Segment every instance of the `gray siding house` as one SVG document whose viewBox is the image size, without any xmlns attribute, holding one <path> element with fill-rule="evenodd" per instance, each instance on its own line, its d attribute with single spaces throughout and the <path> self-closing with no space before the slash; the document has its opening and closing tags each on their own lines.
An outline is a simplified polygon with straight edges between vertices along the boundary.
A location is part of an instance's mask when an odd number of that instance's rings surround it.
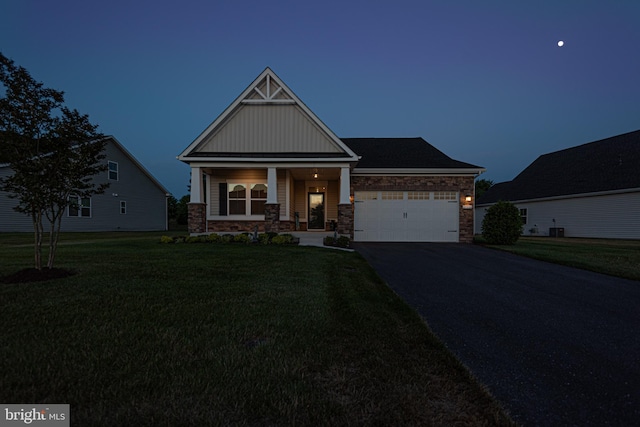
<svg viewBox="0 0 640 427">
<path fill-rule="evenodd" d="M 88 199 L 78 200 L 78 208 L 69 208 L 62 219 L 61 231 L 150 231 L 167 229 L 167 203 L 168 191 L 114 137 L 109 136 L 105 151 L 108 170 L 98 175 L 94 179 L 99 182 L 107 182 L 111 184 L 104 194 L 94 196 Z M 9 198 L 7 193 L 0 191 L 0 232 L 29 232 L 34 230 L 29 216 L 17 212 L 12 208 L 17 205 L 17 200 Z M 0 177 L 11 176 L 11 169 L 6 165 L 0 165 Z"/>
<path fill-rule="evenodd" d="M 482 221 L 487 209 L 500 200 L 512 202 L 519 208 L 523 222 L 523 235 L 555 236 L 594 238 L 640 239 L 640 130 L 639 130 L 540 156 L 512 181 L 496 184 L 477 200 L 476 211 L 475 232 L 480 234 Z"/>
</svg>

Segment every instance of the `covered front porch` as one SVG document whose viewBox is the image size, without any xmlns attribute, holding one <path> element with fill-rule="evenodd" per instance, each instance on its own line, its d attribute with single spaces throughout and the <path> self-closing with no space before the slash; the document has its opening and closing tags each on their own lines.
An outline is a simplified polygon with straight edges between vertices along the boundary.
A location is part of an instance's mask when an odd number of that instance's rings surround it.
<svg viewBox="0 0 640 427">
<path fill-rule="evenodd" d="M 305 231 L 318 233 L 336 230 L 339 234 L 353 237 L 353 211 L 350 187 L 350 165 L 341 161 L 334 164 L 269 164 L 265 165 L 191 164 L 191 188 L 189 208 L 189 232 L 193 234 L 211 232 L 286 232 Z"/>
</svg>

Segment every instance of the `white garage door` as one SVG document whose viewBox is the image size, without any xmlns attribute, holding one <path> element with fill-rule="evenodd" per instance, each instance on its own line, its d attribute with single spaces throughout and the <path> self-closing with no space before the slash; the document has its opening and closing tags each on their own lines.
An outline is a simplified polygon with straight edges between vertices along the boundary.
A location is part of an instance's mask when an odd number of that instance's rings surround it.
<svg viewBox="0 0 640 427">
<path fill-rule="evenodd" d="M 377 192 L 354 192 L 354 240 L 359 241 L 458 242 L 459 232 L 459 201 L 457 192 L 399 191 L 381 191 Z"/>
</svg>

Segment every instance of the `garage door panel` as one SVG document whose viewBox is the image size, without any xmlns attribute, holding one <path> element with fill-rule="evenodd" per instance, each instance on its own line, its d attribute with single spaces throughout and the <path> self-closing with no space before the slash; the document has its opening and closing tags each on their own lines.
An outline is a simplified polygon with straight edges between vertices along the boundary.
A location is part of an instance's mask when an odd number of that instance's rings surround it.
<svg viewBox="0 0 640 427">
<path fill-rule="evenodd" d="M 459 214 L 458 207 L 458 193 L 452 192 L 428 192 L 424 191 L 414 192 L 381 192 L 355 192 L 354 228 L 356 241 L 413 241 L 458 242 L 458 234 Z"/>
</svg>

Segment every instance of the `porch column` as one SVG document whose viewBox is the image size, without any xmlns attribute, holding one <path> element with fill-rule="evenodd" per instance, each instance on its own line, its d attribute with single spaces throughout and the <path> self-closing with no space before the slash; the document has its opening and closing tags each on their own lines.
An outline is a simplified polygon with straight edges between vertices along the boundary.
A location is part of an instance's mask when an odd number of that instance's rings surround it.
<svg viewBox="0 0 640 427">
<path fill-rule="evenodd" d="M 349 235 L 352 240 L 354 236 L 353 227 L 353 207 L 350 200 L 350 171 L 349 167 L 341 167 L 339 203 L 338 206 L 338 216 L 337 233 L 344 235 Z"/>
<path fill-rule="evenodd" d="M 339 204 L 350 204 L 350 171 L 349 167 L 341 167 L 340 185 Z"/>
<path fill-rule="evenodd" d="M 277 175 L 275 167 L 269 167 L 267 171 L 267 199 L 265 205 L 265 232 L 280 232 L 280 205 L 277 199 L 278 190 L 277 187 Z"/>
<path fill-rule="evenodd" d="M 201 168 L 197 167 L 193 167 L 191 170 L 191 182 L 190 201 L 188 204 L 188 231 L 191 233 L 202 233 L 206 231 L 206 205 L 203 201 L 202 175 Z"/>
<path fill-rule="evenodd" d="M 275 167 L 269 167 L 267 174 L 267 199 L 266 204 L 278 204 L 277 197 L 277 176 Z"/>
<path fill-rule="evenodd" d="M 190 203 L 202 203 L 203 199 L 202 179 L 202 175 L 201 168 L 197 167 L 191 167 L 191 184 L 190 199 Z"/>
</svg>

